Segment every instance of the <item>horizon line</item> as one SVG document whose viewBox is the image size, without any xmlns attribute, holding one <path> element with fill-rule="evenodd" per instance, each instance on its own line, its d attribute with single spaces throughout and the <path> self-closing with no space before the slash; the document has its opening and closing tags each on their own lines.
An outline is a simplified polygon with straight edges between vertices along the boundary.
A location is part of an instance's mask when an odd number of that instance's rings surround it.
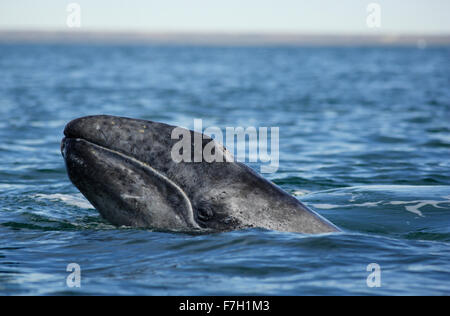
<svg viewBox="0 0 450 316">
<path fill-rule="evenodd" d="M 0 29 L 0 43 L 84 43 L 89 44 L 93 43 L 108 44 L 155 44 L 218 45 L 242 45 L 246 46 L 265 45 L 340 45 L 344 46 L 353 45 L 386 45 L 399 46 L 406 45 L 423 46 L 450 45 L 450 33 L 423 34 L 411 33 L 387 32 L 383 33 L 378 31 L 371 33 L 344 33 L 304 32 L 294 31 L 290 32 L 276 31 L 272 32 L 260 31 L 237 32 L 233 31 L 193 31 L 159 30 L 104 30 L 94 29 L 72 28 L 65 30 L 59 29 L 55 30 L 49 29 Z"/>
</svg>

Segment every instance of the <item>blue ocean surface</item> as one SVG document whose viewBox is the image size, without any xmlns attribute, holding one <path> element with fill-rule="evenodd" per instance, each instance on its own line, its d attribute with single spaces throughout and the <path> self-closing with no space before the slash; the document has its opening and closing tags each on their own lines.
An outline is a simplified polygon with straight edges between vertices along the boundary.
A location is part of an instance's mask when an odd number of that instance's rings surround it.
<svg viewBox="0 0 450 316">
<path fill-rule="evenodd" d="M 450 48 L 446 47 L 275 47 L 230 47 L 51 44 L 1 44 L 0 49 L 0 295 L 356 295 L 450 295 Z M 203 126 L 279 127 L 279 170 L 264 176 L 340 227 L 343 233 L 311 235 L 254 229 L 202 235 L 192 235 L 113 226 L 104 220 L 68 179 L 60 149 L 63 128 L 70 119 L 90 114 L 107 114 L 146 119 L 192 128 L 194 118 L 203 119 Z M 67 266 L 75 262 L 81 269 L 81 287 L 69 287 Z M 379 267 L 380 283 L 374 284 L 375 277 L 372 262 Z M 258 172 L 261 163 L 250 163 Z"/>
</svg>

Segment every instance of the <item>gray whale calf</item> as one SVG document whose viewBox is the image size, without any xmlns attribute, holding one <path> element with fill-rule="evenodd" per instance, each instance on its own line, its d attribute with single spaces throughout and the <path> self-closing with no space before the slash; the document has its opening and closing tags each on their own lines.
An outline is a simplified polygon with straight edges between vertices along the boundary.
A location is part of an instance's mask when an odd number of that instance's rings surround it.
<svg viewBox="0 0 450 316">
<path fill-rule="evenodd" d="M 177 162 L 172 159 L 171 150 L 177 141 L 171 137 L 174 126 L 150 121 L 103 115 L 78 118 L 68 123 L 65 128 L 61 148 L 70 180 L 93 205 L 107 221 L 119 226 L 147 227 L 152 229 L 187 232 L 215 232 L 257 227 L 273 230 L 306 233 L 325 233 L 339 231 L 338 228 L 305 206 L 295 198 L 264 178 L 242 163 L 233 161 L 221 162 Z M 230 154 L 220 144 L 214 147 L 225 156 Z M 202 146 L 214 140 L 205 136 Z M 198 133 L 185 130 L 194 137 Z"/>
</svg>

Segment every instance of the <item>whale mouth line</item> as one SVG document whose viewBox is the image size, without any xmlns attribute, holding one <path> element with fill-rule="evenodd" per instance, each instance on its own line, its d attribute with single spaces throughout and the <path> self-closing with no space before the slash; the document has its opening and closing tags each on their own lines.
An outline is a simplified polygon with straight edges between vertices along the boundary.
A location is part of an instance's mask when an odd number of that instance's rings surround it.
<svg viewBox="0 0 450 316">
<path fill-rule="evenodd" d="M 123 158 L 129 159 L 133 161 L 137 162 L 153 169 L 150 164 L 134 157 L 130 154 L 115 150 L 108 147 L 104 145 L 101 145 L 97 143 L 79 136 L 67 136 L 67 135 L 62 139 L 61 144 L 61 152 L 64 158 L 67 157 L 64 155 L 66 155 L 65 151 L 66 147 L 65 145 L 66 141 L 73 140 L 77 142 L 83 142 L 94 147 L 101 149 L 120 156 Z"/>
<path fill-rule="evenodd" d="M 62 151 L 65 151 L 65 143 L 66 141 L 73 140 L 77 142 L 81 142 L 99 149 L 104 150 L 117 155 L 123 158 L 128 159 L 139 164 L 151 169 L 161 175 L 165 177 L 167 177 L 155 169 L 149 164 L 128 154 L 121 151 L 118 151 L 91 141 L 80 137 L 67 137 L 67 136 L 63 138 L 62 143 Z M 63 154 L 64 158 L 65 156 L 65 152 Z"/>
</svg>

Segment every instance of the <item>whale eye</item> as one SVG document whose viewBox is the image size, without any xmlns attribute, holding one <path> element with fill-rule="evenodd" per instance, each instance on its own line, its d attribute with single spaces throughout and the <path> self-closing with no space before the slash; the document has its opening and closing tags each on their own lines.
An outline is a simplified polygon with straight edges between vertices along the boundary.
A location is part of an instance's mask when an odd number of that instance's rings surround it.
<svg viewBox="0 0 450 316">
<path fill-rule="evenodd" d="M 212 218 L 214 214 L 212 210 L 210 208 L 206 207 L 199 207 L 198 210 L 197 214 L 199 219 L 203 221 L 207 221 L 211 219 Z"/>
</svg>

